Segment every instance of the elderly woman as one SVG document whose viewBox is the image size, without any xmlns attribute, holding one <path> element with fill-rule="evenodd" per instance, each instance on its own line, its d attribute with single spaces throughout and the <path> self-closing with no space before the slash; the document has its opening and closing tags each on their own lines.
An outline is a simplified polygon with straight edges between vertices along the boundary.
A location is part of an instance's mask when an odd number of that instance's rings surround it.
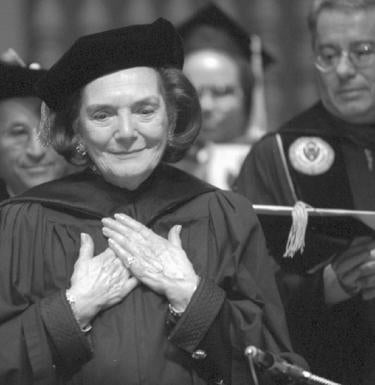
<svg viewBox="0 0 375 385">
<path fill-rule="evenodd" d="M 132 26 L 80 38 L 38 83 L 37 92 L 47 105 L 42 136 L 70 161 L 88 164 L 87 171 L 39 187 L 2 205 L 0 227 L 0 382 L 10 384 L 197 384 L 244 384 L 249 382 L 250 372 L 243 354 L 245 347 L 250 344 L 278 353 L 290 350 L 287 332 L 260 226 L 247 200 L 232 193 L 221 191 L 166 164 L 178 160 L 188 148 L 198 133 L 200 120 L 199 102 L 192 86 L 182 74 L 183 56 L 181 43 L 173 26 L 165 20 L 159 19 L 152 24 Z"/>
</svg>

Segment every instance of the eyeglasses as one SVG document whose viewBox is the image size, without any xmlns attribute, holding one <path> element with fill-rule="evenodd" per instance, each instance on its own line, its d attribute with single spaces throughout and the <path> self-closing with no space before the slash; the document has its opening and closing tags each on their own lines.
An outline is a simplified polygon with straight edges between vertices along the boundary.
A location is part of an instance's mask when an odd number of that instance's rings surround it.
<svg viewBox="0 0 375 385">
<path fill-rule="evenodd" d="M 370 66 L 375 63 L 375 43 L 371 42 L 356 42 L 351 44 L 348 50 L 344 50 L 339 47 L 331 45 L 326 45 L 319 48 L 316 53 L 315 61 L 315 65 L 318 70 L 322 72 L 328 72 L 337 68 L 343 57 L 347 60 L 349 60 L 352 66 L 357 69 L 362 69 Z"/>
</svg>

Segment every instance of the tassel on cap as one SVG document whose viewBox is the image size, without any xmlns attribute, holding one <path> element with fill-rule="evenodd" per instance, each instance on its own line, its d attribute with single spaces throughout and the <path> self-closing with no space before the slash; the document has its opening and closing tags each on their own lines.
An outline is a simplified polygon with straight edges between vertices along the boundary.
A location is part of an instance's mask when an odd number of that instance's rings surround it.
<svg viewBox="0 0 375 385">
<path fill-rule="evenodd" d="M 304 249 L 305 245 L 305 236 L 307 227 L 308 219 L 307 205 L 301 201 L 297 201 L 292 211 L 292 225 L 289 233 L 285 251 L 283 257 L 293 258 L 296 252 L 300 251 L 302 253 Z"/>
<path fill-rule="evenodd" d="M 51 140 L 52 134 L 51 132 L 54 125 L 54 121 L 55 115 L 43 101 L 41 104 L 41 108 L 40 110 L 41 116 L 37 132 L 39 141 L 42 145 L 47 146 L 51 145 Z"/>
</svg>

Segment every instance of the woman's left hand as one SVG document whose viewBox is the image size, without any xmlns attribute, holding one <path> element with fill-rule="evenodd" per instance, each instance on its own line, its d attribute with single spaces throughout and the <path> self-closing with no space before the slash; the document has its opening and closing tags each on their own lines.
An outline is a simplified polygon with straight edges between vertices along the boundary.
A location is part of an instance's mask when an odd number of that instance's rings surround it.
<svg viewBox="0 0 375 385">
<path fill-rule="evenodd" d="M 115 214 L 115 219 L 109 218 L 102 219 L 103 226 L 103 233 L 108 239 L 109 246 L 123 262 L 124 264 L 136 278 L 151 289 L 158 293 L 166 296 L 169 302 L 176 310 L 181 311 L 185 310 L 199 282 L 199 278 L 195 272 L 191 263 L 181 245 L 180 235 L 181 225 L 176 225 L 171 228 L 168 235 L 168 239 L 161 237 L 139 222 L 124 214 Z"/>
</svg>

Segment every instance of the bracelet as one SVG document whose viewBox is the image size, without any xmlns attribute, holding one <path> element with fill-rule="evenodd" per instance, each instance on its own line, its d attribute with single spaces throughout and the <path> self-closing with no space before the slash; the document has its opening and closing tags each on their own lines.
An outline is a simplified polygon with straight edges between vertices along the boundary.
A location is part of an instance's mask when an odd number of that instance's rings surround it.
<svg viewBox="0 0 375 385">
<path fill-rule="evenodd" d="M 92 329 L 92 325 L 90 323 L 84 326 L 81 326 L 81 324 L 75 310 L 75 304 L 76 300 L 69 290 L 66 290 L 65 292 L 65 296 L 68 303 L 69 304 L 72 311 L 74 317 L 76 321 L 80 328 L 80 329 L 83 333 L 87 333 Z"/>
<path fill-rule="evenodd" d="M 170 314 L 174 317 L 178 319 L 181 318 L 182 314 L 185 312 L 183 311 L 179 311 L 174 308 L 171 304 L 168 304 L 168 310 Z"/>
<path fill-rule="evenodd" d="M 179 319 L 180 319 L 186 309 L 182 311 L 180 311 L 176 309 L 169 303 L 168 306 L 168 311 L 170 315 L 171 315 L 173 319 L 177 321 Z M 201 278 L 202 277 L 198 276 L 197 283 L 195 286 L 193 294 L 194 294 L 200 282 Z"/>
<path fill-rule="evenodd" d="M 167 325 L 174 327 L 180 319 L 182 317 L 183 311 L 176 311 L 176 309 L 170 304 L 168 304 L 168 310 Z"/>
</svg>

